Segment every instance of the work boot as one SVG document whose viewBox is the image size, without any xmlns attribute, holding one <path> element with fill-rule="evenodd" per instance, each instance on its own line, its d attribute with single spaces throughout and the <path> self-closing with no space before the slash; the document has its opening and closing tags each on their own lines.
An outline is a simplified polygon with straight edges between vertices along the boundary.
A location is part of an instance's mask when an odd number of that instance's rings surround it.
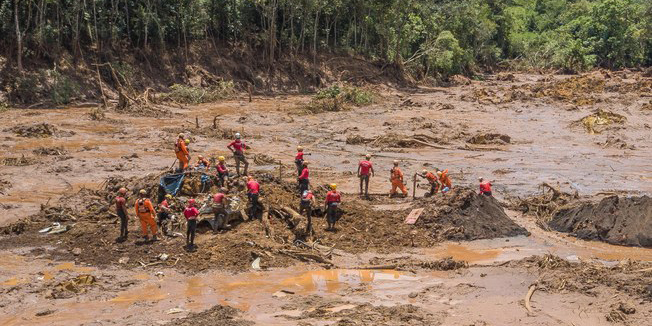
<svg viewBox="0 0 652 326">
<path fill-rule="evenodd" d="M 154 234 L 152 238 L 152 241 L 157 241 L 158 239 L 156 234 Z"/>
</svg>

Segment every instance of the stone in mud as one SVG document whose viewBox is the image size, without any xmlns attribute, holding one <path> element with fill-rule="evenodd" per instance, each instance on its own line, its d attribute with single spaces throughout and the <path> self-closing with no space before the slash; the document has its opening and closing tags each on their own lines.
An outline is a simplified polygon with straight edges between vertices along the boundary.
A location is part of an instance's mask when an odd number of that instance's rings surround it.
<svg viewBox="0 0 652 326">
<path fill-rule="evenodd" d="M 511 143 L 511 137 L 507 135 L 494 133 L 486 133 L 482 134 L 478 134 L 469 139 L 467 143 L 476 144 L 507 144 Z"/>
<path fill-rule="evenodd" d="M 568 208 L 562 209 L 555 214 L 549 223 L 550 227 L 557 231 L 570 233 L 575 236 L 582 239 L 602 241 L 613 244 L 633 246 L 652 247 L 652 202 L 652 198 L 647 196 L 637 197 L 624 197 L 612 196 L 602 199 L 599 203 L 587 202 Z"/>
</svg>

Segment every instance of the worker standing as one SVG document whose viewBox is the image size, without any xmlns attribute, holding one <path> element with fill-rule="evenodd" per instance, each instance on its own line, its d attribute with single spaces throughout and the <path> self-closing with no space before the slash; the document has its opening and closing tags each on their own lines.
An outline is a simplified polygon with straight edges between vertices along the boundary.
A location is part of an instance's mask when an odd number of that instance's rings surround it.
<svg viewBox="0 0 652 326">
<path fill-rule="evenodd" d="M 152 235 L 152 240 L 155 241 L 157 240 L 157 228 L 156 223 L 154 219 L 156 212 L 151 202 L 147 197 L 147 193 L 143 188 L 139 192 L 139 198 L 136 202 L 135 207 L 136 213 L 140 220 L 143 237 L 145 241 L 149 241 L 148 232 L 148 227 Z"/>
<path fill-rule="evenodd" d="M 437 176 L 431 172 L 428 171 L 424 169 L 421 174 L 416 174 L 419 176 L 426 179 L 429 183 L 431 187 L 430 192 L 425 195 L 426 197 L 430 197 L 435 195 L 439 190 L 440 185 Z"/>
<path fill-rule="evenodd" d="M 116 205 L 116 213 L 120 219 L 120 231 L 119 242 L 126 241 L 128 234 L 128 211 L 126 205 L 126 198 L 127 188 L 120 188 L 117 195 L 114 200 Z"/>
<path fill-rule="evenodd" d="M 295 157 L 295 164 L 297 169 L 298 175 L 302 175 L 301 174 L 303 170 L 304 156 L 304 151 L 302 146 L 298 146 L 297 149 L 297 153 Z"/>
<path fill-rule="evenodd" d="M 313 207 L 315 204 L 315 199 L 313 194 L 311 190 L 305 190 L 302 194 L 299 207 L 299 214 L 302 214 L 307 217 L 307 233 L 312 233 L 312 219 L 311 221 Z"/>
<path fill-rule="evenodd" d="M 395 160 L 393 163 L 394 167 L 390 171 L 390 179 L 392 186 L 390 193 L 390 197 L 396 195 L 398 188 L 402 191 L 404 197 L 408 196 L 408 192 L 404 184 L 404 175 L 399 166 L 399 161 Z"/>
<path fill-rule="evenodd" d="M 184 140 L 184 134 L 179 134 L 177 140 L 175 144 L 175 151 L 177 158 L 179 162 L 179 171 L 183 171 L 188 168 L 188 165 L 190 158 L 189 152 L 187 146 L 186 140 Z"/>
<path fill-rule="evenodd" d="M 196 232 L 197 222 L 197 218 L 200 214 L 199 210 L 195 206 L 196 202 L 195 199 L 191 199 L 188 202 L 188 206 L 184 210 L 184 215 L 187 221 L 187 227 L 186 246 L 187 250 L 191 251 L 195 249 L 194 241 Z"/>
<path fill-rule="evenodd" d="M 250 214 L 251 218 L 258 218 L 258 211 L 260 207 L 259 198 L 260 184 L 251 176 L 248 177 L 247 188 L 248 192 L 247 193 L 250 205 Z"/>
<path fill-rule="evenodd" d="M 374 176 L 374 171 L 372 163 L 370 162 L 371 154 L 365 154 L 365 160 L 359 161 L 358 169 L 357 173 L 360 180 L 360 196 L 364 195 L 363 194 L 363 183 L 364 185 L 364 193 L 365 197 L 369 197 L 368 190 L 369 186 L 370 176 Z"/>
<path fill-rule="evenodd" d="M 328 226 L 326 230 L 329 231 L 335 231 L 335 225 L 337 221 L 337 216 L 338 212 L 337 209 L 341 201 L 341 195 L 337 191 L 337 184 L 331 184 L 330 186 L 331 190 L 327 194 L 325 203 L 325 207 Z"/>
<path fill-rule="evenodd" d="M 235 133 L 235 140 L 228 145 L 227 148 L 232 151 L 236 164 L 236 171 L 239 177 L 240 175 L 240 163 L 244 163 L 244 174 L 242 175 L 247 175 L 248 171 L 248 162 L 245 156 L 246 145 L 244 141 L 242 141 L 240 133 Z"/>
<path fill-rule="evenodd" d="M 225 187 L 226 183 L 226 181 L 228 178 L 228 169 L 227 169 L 224 156 L 219 156 L 218 158 L 218 162 L 216 166 L 217 172 L 218 182 L 218 186 L 221 187 Z"/>
<path fill-rule="evenodd" d="M 196 170 L 199 169 L 208 170 L 210 166 L 210 162 L 205 158 L 201 155 L 198 155 L 198 159 L 194 167 Z"/>
<path fill-rule="evenodd" d="M 479 194 L 482 195 L 488 196 L 492 196 L 492 188 L 491 190 L 492 185 L 490 181 L 486 181 L 486 183 L 482 177 L 480 177 L 479 180 Z"/>
<path fill-rule="evenodd" d="M 162 235 L 168 235 L 168 225 L 170 221 L 170 215 L 169 215 L 171 211 L 170 206 L 170 202 L 172 199 L 172 194 L 166 194 L 164 199 L 158 206 L 159 210 L 158 215 L 158 226 L 162 231 Z"/>
<path fill-rule="evenodd" d="M 452 187 L 452 183 L 450 178 L 448 174 L 448 169 L 443 170 L 445 171 L 438 171 L 437 173 L 442 189 L 442 193 L 447 193 Z"/>
<path fill-rule="evenodd" d="M 212 207 L 214 215 L 214 232 L 218 232 L 219 230 L 223 229 L 226 219 L 227 212 L 226 211 L 227 199 L 226 194 L 226 189 L 220 188 L 217 193 L 213 197 L 213 203 Z"/>
<path fill-rule="evenodd" d="M 299 188 L 299 194 L 303 194 L 303 192 L 309 189 L 309 183 L 310 185 L 309 176 L 310 172 L 309 171 L 309 163 L 307 162 L 303 162 L 303 168 L 301 173 L 299 177 L 298 176 Z"/>
</svg>

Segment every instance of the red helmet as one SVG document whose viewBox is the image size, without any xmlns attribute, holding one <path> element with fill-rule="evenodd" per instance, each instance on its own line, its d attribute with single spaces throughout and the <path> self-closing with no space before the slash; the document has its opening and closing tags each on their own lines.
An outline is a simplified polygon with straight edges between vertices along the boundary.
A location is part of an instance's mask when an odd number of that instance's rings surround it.
<svg viewBox="0 0 652 326">
<path fill-rule="evenodd" d="M 189 199 L 188 204 L 191 205 L 195 205 L 196 201 L 195 199 Z"/>
</svg>

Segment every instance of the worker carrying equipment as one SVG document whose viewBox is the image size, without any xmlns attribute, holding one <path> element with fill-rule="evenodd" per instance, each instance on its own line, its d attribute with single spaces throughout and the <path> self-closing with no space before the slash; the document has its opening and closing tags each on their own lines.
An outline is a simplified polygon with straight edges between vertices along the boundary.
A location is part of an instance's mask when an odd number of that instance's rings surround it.
<svg viewBox="0 0 652 326">
<path fill-rule="evenodd" d="M 419 176 L 426 179 L 429 183 L 431 187 L 430 192 L 426 193 L 425 196 L 426 197 L 434 196 L 439 190 L 440 184 L 436 175 L 424 169 L 421 174 L 416 174 Z"/>
<path fill-rule="evenodd" d="M 307 162 L 303 162 L 303 169 L 299 177 L 298 176 L 299 188 L 299 194 L 303 194 L 303 192 L 309 189 L 309 183 L 310 185 L 309 178 L 309 173 L 310 175 L 309 168 L 308 169 L 309 163 Z"/>
<path fill-rule="evenodd" d="M 199 210 L 195 206 L 196 202 L 195 199 L 190 199 L 188 202 L 188 206 L 184 210 L 184 215 L 187 221 L 186 247 L 187 251 L 191 251 L 196 249 L 194 242 L 196 232 L 197 222 L 197 218 L 200 214 Z"/>
<path fill-rule="evenodd" d="M 365 154 L 365 160 L 360 161 L 358 167 L 357 173 L 360 180 L 360 195 L 363 196 L 363 183 L 364 185 L 364 194 L 368 199 L 368 192 L 370 177 L 375 175 L 372 163 L 370 162 L 371 154 Z"/>
<path fill-rule="evenodd" d="M 123 187 L 118 190 L 118 193 L 114 200 L 116 207 L 116 213 L 120 219 L 120 235 L 118 239 L 119 242 L 126 241 L 128 234 L 128 211 L 126 205 L 126 197 L 127 189 Z"/>
<path fill-rule="evenodd" d="M 154 219 L 156 212 L 151 202 L 147 197 L 147 192 L 143 189 L 139 191 L 139 196 L 140 198 L 136 201 L 135 206 L 136 214 L 139 218 L 141 226 L 143 237 L 145 241 L 149 241 L 148 232 L 148 228 L 151 233 L 153 242 L 157 240 L 157 228 L 156 223 Z"/>
<path fill-rule="evenodd" d="M 399 167 L 399 162 L 400 161 L 396 160 L 393 162 L 394 166 L 390 171 L 390 179 L 392 186 L 390 193 L 390 196 L 393 196 L 397 194 L 397 189 L 401 190 L 404 197 L 408 195 L 407 189 L 404 184 L 404 177 L 403 173 Z"/>
<path fill-rule="evenodd" d="M 190 159 L 190 155 L 187 147 L 187 143 L 189 143 L 189 140 L 184 140 L 184 134 L 179 134 L 177 140 L 175 144 L 175 153 L 177 158 L 179 162 L 179 170 L 182 171 L 186 170 L 188 168 L 188 164 Z"/>
<path fill-rule="evenodd" d="M 228 179 L 228 169 L 227 169 L 224 156 L 219 156 L 218 158 L 218 162 L 216 166 L 218 182 L 218 186 L 223 188 L 226 184 L 226 180 Z"/>
<path fill-rule="evenodd" d="M 236 164 L 236 171 L 239 177 L 240 175 L 240 164 L 243 163 L 244 165 L 244 171 L 243 175 L 247 175 L 248 171 L 248 166 L 249 164 L 245 156 L 246 145 L 244 141 L 241 140 L 241 136 L 238 132 L 235 135 L 235 140 L 230 143 L 227 147 L 233 153 Z"/>
<path fill-rule="evenodd" d="M 325 202 L 325 208 L 328 226 L 326 230 L 329 231 L 335 231 L 335 225 L 338 219 L 338 207 L 341 202 L 341 195 L 337 191 L 337 184 L 331 184 L 330 186 L 331 190 L 327 194 Z"/>
<path fill-rule="evenodd" d="M 492 188 L 491 190 L 492 185 L 490 181 L 486 181 L 486 183 L 482 177 L 480 177 L 479 180 L 479 194 L 482 195 L 488 196 L 492 196 Z"/>
</svg>

